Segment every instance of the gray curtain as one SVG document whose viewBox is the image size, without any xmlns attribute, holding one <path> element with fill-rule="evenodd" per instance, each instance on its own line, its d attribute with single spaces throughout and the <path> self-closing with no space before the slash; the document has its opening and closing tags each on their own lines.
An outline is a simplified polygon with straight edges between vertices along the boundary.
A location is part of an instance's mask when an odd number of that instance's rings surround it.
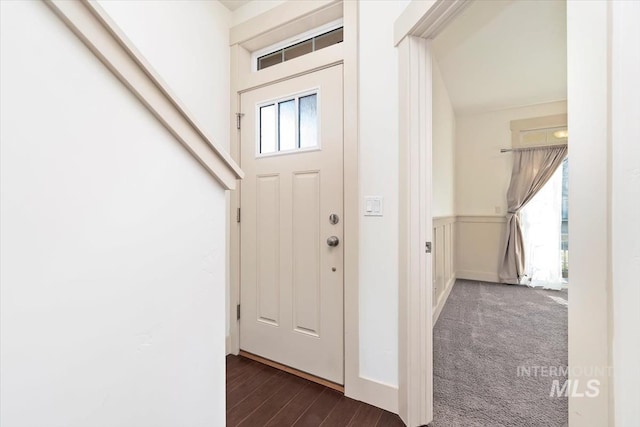
<svg viewBox="0 0 640 427">
<path fill-rule="evenodd" d="M 520 222 L 520 211 L 538 192 L 548 181 L 567 155 L 567 147 L 557 147 L 526 149 L 513 152 L 513 165 L 510 185 L 507 194 L 508 211 L 507 218 L 507 226 L 503 257 L 499 273 L 501 283 L 518 284 L 520 279 L 524 274 L 525 259 L 524 244 Z"/>
</svg>

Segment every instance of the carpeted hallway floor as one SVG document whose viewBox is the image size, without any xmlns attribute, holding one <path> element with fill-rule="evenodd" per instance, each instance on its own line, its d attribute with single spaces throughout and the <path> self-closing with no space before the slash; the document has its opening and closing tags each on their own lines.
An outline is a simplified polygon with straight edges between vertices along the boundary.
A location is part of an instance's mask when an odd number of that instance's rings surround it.
<svg viewBox="0 0 640 427">
<path fill-rule="evenodd" d="M 535 366 L 550 369 L 567 367 L 567 291 L 548 291 L 519 286 L 504 285 L 481 282 L 458 280 L 454 286 L 434 329 L 434 420 L 429 427 L 492 427 L 509 426 L 562 427 L 567 424 L 568 414 L 567 397 L 550 397 L 553 380 L 558 380 L 561 388 L 565 380 L 565 376 L 534 375 Z M 518 371 L 519 366 L 530 368 L 530 377 Z"/>
</svg>

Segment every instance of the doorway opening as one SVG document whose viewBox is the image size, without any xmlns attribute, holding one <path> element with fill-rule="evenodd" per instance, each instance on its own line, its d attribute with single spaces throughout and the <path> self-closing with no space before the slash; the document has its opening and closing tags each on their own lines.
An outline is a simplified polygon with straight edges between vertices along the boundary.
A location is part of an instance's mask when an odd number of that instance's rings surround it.
<svg viewBox="0 0 640 427">
<path fill-rule="evenodd" d="M 596 422 L 603 425 L 612 419 L 610 367 L 611 343 L 607 325 L 611 318 L 610 297 L 610 261 L 605 254 L 610 234 L 607 222 L 610 218 L 608 207 L 610 188 L 610 139 L 611 123 L 604 119 L 610 110 L 609 92 L 601 89 L 611 84 L 611 45 L 607 43 L 611 33 L 611 4 L 594 2 L 577 5 L 571 2 L 474 2 L 462 0 L 429 5 L 413 2 L 396 21 L 396 44 L 399 48 L 400 70 L 405 71 L 407 83 L 400 92 L 400 118 L 417 111 L 414 122 L 405 121 L 409 131 L 401 135 L 401 145 L 417 146 L 417 152 L 431 153 L 430 131 L 424 139 L 418 137 L 431 126 L 434 95 L 418 76 L 432 77 L 432 61 L 436 55 L 432 47 L 435 38 L 450 29 L 465 11 L 478 5 L 499 7 L 557 5 L 564 15 L 557 26 L 549 20 L 536 26 L 539 38 L 555 33 L 564 37 L 569 48 L 556 61 L 548 62 L 533 54 L 534 50 L 522 48 L 515 55 L 501 48 L 492 60 L 476 51 L 476 55 L 487 65 L 493 63 L 495 67 L 465 67 L 475 74 L 469 82 L 477 81 L 477 74 L 487 70 L 496 73 L 505 69 L 515 60 L 525 57 L 530 63 L 521 70 L 537 71 L 529 75 L 538 76 L 548 65 L 569 64 L 563 75 L 570 81 L 565 96 L 573 106 L 564 125 L 571 125 L 574 133 L 573 138 L 580 141 L 572 150 L 571 178 L 572 182 L 572 231 L 571 235 L 572 257 L 571 275 L 573 284 L 572 295 L 577 303 L 568 307 L 572 319 L 565 331 L 571 330 L 569 367 L 591 366 L 604 373 L 595 373 L 590 378 L 600 384 L 599 393 L 592 398 L 583 399 L 584 394 L 567 396 L 573 407 L 569 415 L 565 409 L 562 413 L 573 423 Z M 432 334 L 428 329 L 421 335 L 407 335 L 400 347 L 408 348 L 407 357 L 401 353 L 401 383 L 400 406 L 404 419 L 424 424 L 433 421 L 432 396 L 434 389 L 429 381 L 436 378 L 429 351 L 419 351 L 426 364 L 421 365 L 409 357 L 415 346 L 430 345 Z M 427 296 L 432 289 L 431 272 L 418 276 L 425 269 L 418 262 L 402 267 L 400 277 L 415 273 L 416 281 L 400 282 L 401 310 L 406 307 L 408 315 L 400 325 L 402 334 L 415 330 L 418 320 L 423 324 L 422 307 L 412 303 L 413 291 L 426 290 Z M 412 194 L 400 205 L 401 211 L 427 217 L 427 224 L 432 222 L 430 205 L 424 206 L 420 193 Z M 435 171 L 436 160 L 427 156 L 427 162 L 413 162 L 404 177 L 410 179 L 421 174 L 427 175 L 427 193 L 431 189 L 430 174 Z M 475 25 L 465 25 L 470 29 L 483 29 L 496 15 L 478 13 Z M 467 221 L 458 221 L 455 240 L 460 248 L 462 226 Z M 495 46 L 519 42 L 519 38 L 501 38 Z M 492 163 L 493 169 L 507 168 L 507 155 L 502 163 L 498 159 Z M 480 246 L 472 247 L 480 257 L 487 253 L 485 241 Z M 549 292 L 517 286 L 509 286 L 528 293 Z M 408 229 L 415 233 L 425 228 L 422 223 L 417 222 Z M 476 192 L 465 198 L 456 198 L 456 209 L 461 205 L 457 201 L 474 200 Z M 527 22 L 507 20 L 517 29 Z M 471 150 L 467 153 L 472 162 L 477 160 L 476 151 Z M 457 276 L 462 274 L 459 255 L 456 259 Z M 453 43 L 463 43 L 469 38 L 464 36 L 454 38 Z M 421 403 L 413 396 L 427 396 L 426 402 Z M 427 305 L 426 318 L 431 317 L 433 310 Z M 500 148 L 498 138 L 494 138 L 494 149 Z M 564 424 L 557 418 L 549 424 L 558 425 Z M 511 74 L 500 81 L 513 82 Z M 417 411 L 404 402 L 418 404 Z M 537 103 L 523 106 L 536 110 Z M 473 388 L 475 398 L 481 395 L 477 388 Z M 500 213 L 500 206 L 495 204 L 495 214 Z M 423 374 L 420 382 L 411 380 Z M 476 127 L 475 139 L 481 135 Z M 505 406 L 493 406 L 501 411 Z M 509 418 L 508 424 L 512 424 L 515 418 Z M 458 404 L 457 413 L 463 412 Z M 402 378 L 407 384 L 402 388 Z"/>
<path fill-rule="evenodd" d="M 432 94 L 433 227 L 435 236 L 434 269 L 434 311 L 440 315 L 433 320 L 433 425 L 501 425 L 509 423 L 563 425 L 569 417 L 567 396 L 550 396 L 555 379 L 562 387 L 567 375 L 550 378 L 530 374 L 532 366 L 545 366 L 563 373 L 568 367 L 568 300 L 562 275 L 563 257 L 569 247 L 562 245 L 563 181 L 569 163 L 564 161 L 568 146 L 566 54 L 566 9 L 561 2 L 474 2 L 452 20 L 431 42 Z M 455 282 L 451 288 L 439 289 L 441 267 L 453 251 Z M 447 240 L 439 225 L 452 216 L 454 239 Z M 504 408 L 482 413 L 476 408 Z"/>
</svg>

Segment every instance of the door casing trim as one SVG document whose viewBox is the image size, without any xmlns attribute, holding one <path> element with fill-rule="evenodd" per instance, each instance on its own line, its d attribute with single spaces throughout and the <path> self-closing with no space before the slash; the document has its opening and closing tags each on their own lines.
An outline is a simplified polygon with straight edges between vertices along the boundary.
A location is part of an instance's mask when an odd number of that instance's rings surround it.
<svg viewBox="0 0 640 427">
<path fill-rule="evenodd" d="M 394 34 L 399 53 L 399 142 L 400 146 L 399 207 L 400 228 L 399 233 L 399 345 L 398 352 L 399 390 L 398 397 L 399 415 L 408 426 L 426 425 L 433 420 L 433 262 L 431 253 L 426 253 L 425 242 L 433 242 L 433 232 L 431 203 L 432 183 L 431 173 L 432 167 L 432 60 L 431 40 L 456 16 L 470 4 L 471 0 L 413 0 L 395 22 Z"/>
<path fill-rule="evenodd" d="M 291 0 L 263 14 L 268 20 L 268 28 L 261 22 L 260 34 L 249 40 L 244 40 L 231 45 L 231 68 L 230 121 L 231 129 L 236 129 L 236 114 L 239 110 L 241 92 L 292 78 L 339 64 L 343 64 L 344 110 L 343 130 L 344 242 L 344 388 L 346 396 L 369 403 L 394 413 L 398 413 L 398 388 L 360 376 L 359 331 L 359 188 L 359 158 L 358 57 L 358 1 L 337 2 L 333 1 L 303 2 Z M 333 16 L 332 10 L 339 4 L 343 6 L 344 42 L 257 72 L 251 72 L 251 53 L 242 46 L 247 41 L 252 45 L 261 45 L 256 39 L 263 37 L 267 40 L 273 37 L 272 31 L 285 24 L 289 25 L 311 21 L 310 16 L 316 13 L 320 16 Z M 240 299 L 239 285 L 240 281 L 240 226 L 235 220 L 240 201 L 239 190 L 230 193 L 229 206 L 229 254 L 230 308 L 236 306 Z M 234 310 L 229 310 L 230 332 L 228 353 L 239 354 L 239 326 Z M 231 132 L 230 152 L 233 159 L 239 162 L 239 143 L 240 132 Z M 240 40 L 236 27 L 231 29 L 231 40 Z M 304 12 L 292 19 L 291 10 L 304 8 Z M 251 26 L 246 23 L 242 23 L 243 31 Z"/>
</svg>

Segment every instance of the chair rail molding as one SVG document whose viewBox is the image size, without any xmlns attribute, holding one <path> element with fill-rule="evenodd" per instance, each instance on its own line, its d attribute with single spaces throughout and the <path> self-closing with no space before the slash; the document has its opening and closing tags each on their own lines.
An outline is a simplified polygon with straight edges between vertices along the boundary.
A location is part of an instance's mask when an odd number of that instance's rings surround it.
<svg viewBox="0 0 640 427">
<path fill-rule="evenodd" d="M 193 116 L 172 92 L 168 86 L 100 6 L 94 0 L 67 1 L 60 0 L 43 0 L 49 7 L 65 24 L 94 54 L 143 104 L 163 125 L 224 188 L 230 190 L 235 188 L 237 179 L 243 179 L 243 172 L 222 147 L 214 142 L 201 125 L 196 122 Z"/>
</svg>

